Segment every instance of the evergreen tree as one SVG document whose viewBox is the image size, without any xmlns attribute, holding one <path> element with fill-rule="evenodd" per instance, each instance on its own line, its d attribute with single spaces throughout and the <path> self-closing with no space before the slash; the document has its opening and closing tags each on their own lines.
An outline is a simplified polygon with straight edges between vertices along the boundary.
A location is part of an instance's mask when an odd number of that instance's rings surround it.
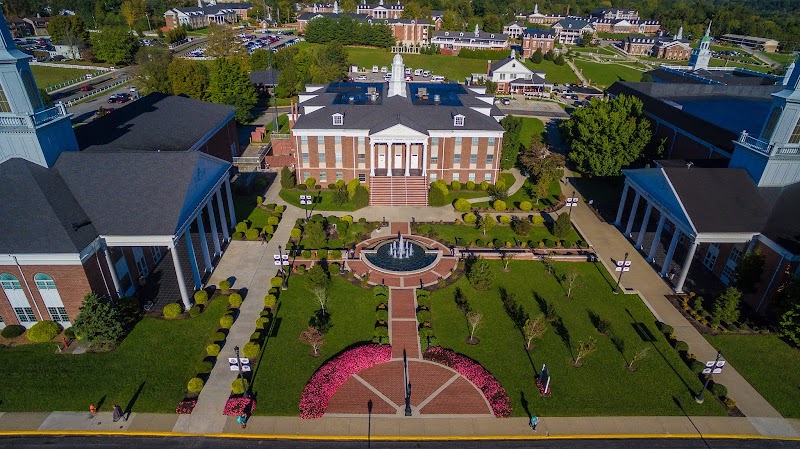
<svg viewBox="0 0 800 449">
<path fill-rule="evenodd" d="M 208 100 L 220 104 L 224 104 L 236 107 L 236 120 L 240 123 L 248 122 L 252 119 L 251 110 L 257 103 L 257 94 L 249 79 L 249 75 L 244 71 L 239 61 L 222 58 L 217 58 L 212 69 L 208 90 Z"/>
<path fill-rule="evenodd" d="M 542 48 L 537 48 L 537 50 L 532 54 L 531 58 L 530 58 L 532 62 L 536 64 L 540 64 L 543 60 L 544 59 L 544 55 L 541 49 Z"/>
<path fill-rule="evenodd" d="M 472 286 L 477 290 L 488 290 L 493 284 L 495 274 L 488 260 L 482 259 L 474 259 L 467 262 L 467 277 Z"/>
<path fill-rule="evenodd" d="M 250 56 L 250 70 L 253 71 L 265 70 L 269 68 L 270 56 L 267 50 L 260 48 L 254 51 Z"/>
<path fill-rule="evenodd" d="M 559 54 L 556 58 L 555 57 L 554 64 L 561 66 L 565 65 L 566 62 L 564 58 L 563 54 Z"/>
<path fill-rule="evenodd" d="M 569 215 L 565 213 L 561 213 L 553 224 L 553 235 L 558 238 L 562 239 L 568 236 L 572 229 L 571 220 Z"/>
<path fill-rule="evenodd" d="M 124 335 L 123 318 L 118 310 L 109 299 L 99 296 L 95 293 L 89 293 L 84 298 L 78 314 L 73 325 L 76 334 L 87 341 L 94 347 L 106 348 L 118 342 Z"/>
</svg>

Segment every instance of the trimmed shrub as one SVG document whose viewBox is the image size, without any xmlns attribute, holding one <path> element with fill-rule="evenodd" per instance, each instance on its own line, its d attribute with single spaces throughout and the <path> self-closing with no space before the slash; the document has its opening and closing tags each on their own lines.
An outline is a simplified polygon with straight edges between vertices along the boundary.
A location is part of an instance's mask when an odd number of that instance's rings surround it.
<svg viewBox="0 0 800 449">
<path fill-rule="evenodd" d="M 219 321 L 220 325 L 221 328 L 226 329 L 230 329 L 232 326 L 234 322 L 234 318 L 231 314 L 227 314 L 223 316 L 222 316 Z"/>
<path fill-rule="evenodd" d="M 242 347 L 242 354 L 247 358 L 251 359 L 255 359 L 259 356 L 260 352 L 260 345 L 256 342 L 251 341 Z"/>
<path fill-rule="evenodd" d="M 453 180 L 450 185 L 451 190 L 456 191 L 461 190 L 461 186 L 462 187 L 460 182 L 456 180 Z"/>
<path fill-rule="evenodd" d="M 200 393 L 204 386 L 204 382 L 200 377 L 195 377 L 190 379 L 187 385 L 187 391 L 194 394 Z"/>
<path fill-rule="evenodd" d="M 165 306 L 163 310 L 163 314 L 165 318 L 172 319 L 177 318 L 183 311 L 182 306 L 177 303 L 172 303 Z"/>
<path fill-rule="evenodd" d="M 215 357 L 219 355 L 220 351 L 220 345 L 215 343 L 211 343 L 213 344 L 209 344 L 206 348 L 206 353 L 210 356 Z"/>
<path fill-rule="evenodd" d="M 388 310 L 377 310 L 376 313 L 376 319 L 379 321 L 388 321 L 389 313 L 388 315 Z"/>
<path fill-rule="evenodd" d="M 226 339 L 227 335 L 223 332 L 216 332 L 212 337 L 214 342 L 224 342 Z"/>
<path fill-rule="evenodd" d="M 268 292 L 268 294 L 272 294 L 278 296 L 280 289 L 279 287 L 271 287 Z"/>
<path fill-rule="evenodd" d="M 263 228 L 262 229 L 263 232 L 267 234 L 274 234 L 274 231 L 275 229 L 273 225 L 268 225 Z"/>
<path fill-rule="evenodd" d="M 283 205 L 279 205 L 275 206 L 275 211 L 279 213 L 281 213 L 285 210 L 285 206 Z"/>
<path fill-rule="evenodd" d="M 427 322 L 431 322 L 431 312 L 427 310 L 420 310 L 417 314 L 417 318 L 420 323 Z"/>
<path fill-rule="evenodd" d="M 202 311 L 203 310 L 201 305 L 194 305 L 189 309 L 189 313 L 190 317 L 194 318 L 200 315 Z"/>
<path fill-rule="evenodd" d="M 553 248 L 556 246 L 554 241 L 546 238 L 543 242 L 546 248 Z"/>
<path fill-rule="evenodd" d="M 267 224 L 272 226 L 276 226 L 279 224 L 280 218 L 277 216 L 272 216 L 267 219 Z"/>
<path fill-rule="evenodd" d="M 259 236 L 259 231 L 256 229 L 249 229 L 245 231 L 244 235 L 247 240 L 258 240 Z"/>
<path fill-rule="evenodd" d="M 218 287 L 221 291 L 227 291 L 231 289 L 231 285 L 230 281 L 226 280 L 224 280 L 219 282 Z"/>
<path fill-rule="evenodd" d="M 558 217 L 553 225 L 553 235 L 558 238 L 565 238 L 569 234 L 572 229 L 571 220 L 569 215 L 561 213 Z"/>
<path fill-rule="evenodd" d="M 679 352 L 688 352 L 689 348 L 688 343 L 687 343 L 683 341 L 677 341 L 675 344 L 675 349 Z"/>
<path fill-rule="evenodd" d="M 477 220 L 477 218 L 475 214 L 470 212 L 469 213 L 465 213 L 463 216 L 463 220 L 465 224 L 475 224 Z"/>
<path fill-rule="evenodd" d="M 463 198 L 458 198 L 460 199 L 455 200 L 454 205 L 453 203 L 455 209 L 460 212 L 466 212 L 470 210 L 471 206 L 471 205 L 467 199 Z"/>
<path fill-rule="evenodd" d="M 264 307 L 266 308 L 273 309 L 275 306 L 277 302 L 277 298 L 274 294 L 269 294 L 264 297 Z"/>
<path fill-rule="evenodd" d="M 350 224 L 354 223 L 353 222 L 353 217 L 350 215 L 345 215 L 340 218 L 341 221 L 347 222 Z"/>
<path fill-rule="evenodd" d="M 207 291 L 203 290 L 200 290 L 194 293 L 194 300 L 196 304 L 203 305 L 207 303 L 208 299 L 208 295 Z"/>
<path fill-rule="evenodd" d="M 73 327 L 70 327 L 64 330 L 64 337 L 68 339 L 74 339 L 75 337 L 75 332 Z"/>
<path fill-rule="evenodd" d="M 712 393 L 713 394 L 719 397 L 723 398 L 727 397 L 728 393 L 728 391 L 724 384 L 714 383 L 709 388 Z"/>
<path fill-rule="evenodd" d="M 499 222 L 502 224 L 510 224 L 511 220 L 511 217 L 506 215 L 503 215 L 499 217 Z"/>
<path fill-rule="evenodd" d="M 702 362 L 698 360 L 692 360 L 689 364 L 689 366 L 692 371 L 696 373 L 701 373 L 704 368 L 705 370 L 705 364 Z"/>
<path fill-rule="evenodd" d="M 337 260 L 342 258 L 342 252 L 339 250 L 332 250 L 330 254 L 330 258 L 333 259 Z"/>
<path fill-rule="evenodd" d="M 435 207 L 443 206 L 447 204 L 449 192 L 447 185 L 442 181 L 437 181 L 431 184 L 429 194 L 429 205 Z"/>
<path fill-rule="evenodd" d="M 480 238 L 479 238 L 475 241 L 475 245 L 479 247 L 483 247 L 485 244 L 484 240 Z"/>
<path fill-rule="evenodd" d="M 329 265 L 329 273 L 333 276 L 339 275 L 341 268 L 339 264 L 337 263 L 333 263 Z"/>
<path fill-rule="evenodd" d="M 302 251 L 301 256 L 305 259 L 310 259 L 311 257 L 311 251 L 306 249 Z"/>
<path fill-rule="evenodd" d="M 243 240 L 245 236 L 246 235 L 242 232 L 234 232 L 231 236 L 232 239 L 235 240 Z"/>
<path fill-rule="evenodd" d="M 240 307 L 243 301 L 243 300 L 242 296 L 238 293 L 234 293 L 229 296 L 228 301 L 230 306 L 236 308 Z"/>
<path fill-rule="evenodd" d="M 487 191 L 490 185 L 491 184 L 487 181 L 482 181 L 480 184 L 480 190 L 485 191 Z"/>
<path fill-rule="evenodd" d="M 309 188 L 304 184 L 299 184 L 298 186 L 297 184 L 297 189 L 301 191 L 305 191 Z"/>
<path fill-rule="evenodd" d="M 35 323 L 27 332 L 26 336 L 29 341 L 36 343 L 42 343 L 50 341 L 56 337 L 61 331 L 59 324 L 53 321 L 46 320 Z"/>
<path fill-rule="evenodd" d="M 658 322 L 658 326 L 661 332 L 666 335 L 670 335 L 674 333 L 674 329 L 670 326 L 662 322 Z"/>
<path fill-rule="evenodd" d="M 196 372 L 199 374 L 207 374 L 211 372 L 213 368 L 213 363 L 207 360 L 201 360 L 196 366 Z"/>
<path fill-rule="evenodd" d="M 299 265 L 297 268 L 297 273 L 301 275 L 305 273 L 306 269 L 305 265 Z"/>
<path fill-rule="evenodd" d="M 495 200 L 492 204 L 493 209 L 497 211 L 505 211 L 507 206 L 505 202 L 501 200 Z"/>
<path fill-rule="evenodd" d="M 244 233 L 245 232 L 248 230 L 248 226 L 246 222 L 243 221 L 236 224 L 235 229 L 238 232 Z"/>
<path fill-rule="evenodd" d="M 518 235 L 523 236 L 528 236 L 531 231 L 532 225 L 530 221 L 526 219 L 518 219 L 512 221 L 511 226 L 512 230 Z"/>
<path fill-rule="evenodd" d="M 387 337 L 388 335 L 388 327 L 384 326 L 376 326 L 374 330 L 374 335 L 378 337 Z"/>
<path fill-rule="evenodd" d="M 308 177 L 304 182 L 304 183 L 308 189 L 311 189 L 315 187 L 316 181 L 317 180 L 312 177 Z"/>
<path fill-rule="evenodd" d="M 301 229 L 294 227 L 290 232 L 290 237 L 295 240 L 299 239 L 300 238 L 302 233 Z"/>
<path fill-rule="evenodd" d="M 355 190 L 355 193 L 352 200 L 353 204 L 356 208 L 360 208 L 365 207 L 369 204 L 369 191 L 366 187 L 362 185 L 358 185 Z"/>
<path fill-rule="evenodd" d="M 281 287 L 283 281 L 282 277 L 278 276 L 276 276 L 270 279 L 270 286 L 273 287 Z"/>
<path fill-rule="evenodd" d="M 231 387 L 233 394 L 240 395 L 244 393 L 248 389 L 249 385 L 247 379 L 238 378 L 232 382 Z"/>
<path fill-rule="evenodd" d="M 261 332 L 257 331 L 256 331 L 252 333 L 250 337 L 250 341 L 255 342 L 257 342 L 261 340 Z"/>
<path fill-rule="evenodd" d="M 541 215 L 534 215 L 531 220 L 533 224 L 539 226 L 544 224 L 545 220 L 545 218 Z"/>
<path fill-rule="evenodd" d="M 529 211 L 532 209 L 532 205 L 531 202 L 527 201 L 522 201 L 519 206 L 520 210 L 523 211 Z"/>
<path fill-rule="evenodd" d="M 262 317 L 264 316 L 260 317 L 256 320 L 256 328 L 260 330 L 265 329 L 270 321 L 269 317 Z"/>
<path fill-rule="evenodd" d="M 328 251 L 325 249 L 319 249 L 317 252 L 317 257 L 320 259 L 327 259 L 328 255 Z"/>
<path fill-rule="evenodd" d="M 433 332 L 431 328 L 427 327 L 422 327 L 418 329 L 418 333 L 421 338 L 425 339 L 433 334 Z"/>
<path fill-rule="evenodd" d="M 466 184 L 466 189 L 470 190 L 474 190 L 476 186 L 476 185 L 474 181 L 468 181 Z"/>
<path fill-rule="evenodd" d="M 387 296 L 389 291 L 388 287 L 382 285 L 378 285 L 373 287 L 372 291 L 374 296 Z"/>
<path fill-rule="evenodd" d="M 17 337 L 21 335 L 25 332 L 26 328 L 21 325 L 7 325 L 0 333 L 4 338 L 13 338 Z"/>
</svg>

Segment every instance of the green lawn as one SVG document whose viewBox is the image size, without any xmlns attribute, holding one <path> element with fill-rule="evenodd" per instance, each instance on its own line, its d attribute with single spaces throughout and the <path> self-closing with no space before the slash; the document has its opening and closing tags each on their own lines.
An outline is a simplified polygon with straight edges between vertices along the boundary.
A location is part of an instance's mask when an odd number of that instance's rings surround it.
<svg viewBox="0 0 800 449">
<path fill-rule="evenodd" d="M 574 84 L 579 82 L 579 80 L 568 65 L 558 66 L 554 62 L 545 60 L 538 64 L 533 63 L 529 60 L 525 60 L 524 62 L 527 67 L 535 72 L 544 72 L 548 81 L 561 84 L 566 83 Z"/>
<path fill-rule="evenodd" d="M 732 61 L 727 61 L 723 59 L 716 58 L 712 58 L 708 64 L 712 67 L 738 67 L 764 73 L 768 72 L 770 69 L 770 67 L 765 65 L 756 65 L 743 63 Z"/>
<path fill-rule="evenodd" d="M 296 416 L 299 412 L 298 405 L 303 388 L 316 370 L 332 357 L 352 345 L 371 340 L 375 321 L 375 310 L 371 291 L 353 285 L 337 277 L 333 277 L 329 295 L 328 309 L 331 316 L 332 327 L 326 335 L 321 357 L 310 357 L 311 348 L 299 341 L 299 334 L 308 327 L 308 321 L 320 307 L 304 284 L 304 276 L 290 276 L 288 290 L 281 293 L 271 336 L 267 340 L 263 356 L 255 367 L 253 391 L 258 400 L 257 415 L 273 415 Z"/>
<path fill-rule="evenodd" d="M 334 203 L 334 191 L 327 189 L 302 191 L 297 189 L 284 189 L 279 192 L 280 197 L 288 203 L 297 207 L 303 207 L 300 203 L 300 195 L 311 195 L 314 201 L 313 212 L 322 211 L 354 211 L 358 209 L 353 203 L 348 201 L 347 203 L 340 205 Z"/>
<path fill-rule="evenodd" d="M 519 135 L 519 141 L 527 147 L 535 135 L 541 140 L 543 138 L 545 130 L 543 122 L 537 118 L 531 117 L 521 117 L 522 121 L 522 124 Z"/>
<path fill-rule="evenodd" d="M 258 195 L 233 195 L 235 209 L 237 222 L 248 220 L 252 223 L 251 227 L 261 229 L 268 225 L 267 221 L 271 214 L 270 212 L 257 206 Z"/>
<path fill-rule="evenodd" d="M 33 65 L 29 67 L 39 88 L 47 88 L 68 81 L 79 78 L 93 71 L 89 70 L 46 66 L 37 65 Z"/>
<path fill-rule="evenodd" d="M 289 127 L 288 114 L 282 114 L 278 116 L 278 125 L 279 133 L 289 133 Z M 274 123 L 272 119 L 266 125 L 265 129 L 268 133 L 272 133 Z"/>
<path fill-rule="evenodd" d="M 533 184 L 527 178 L 522 187 L 507 198 L 506 203 L 510 208 L 512 206 L 518 208 L 521 201 L 530 201 L 534 210 L 538 210 L 545 209 L 556 204 L 558 200 L 558 196 L 561 195 L 560 180 L 553 180 L 550 184 L 548 190 L 548 196 L 537 202 L 532 200 L 528 192 L 533 188 Z M 480 203 L 474 203 L 474 207 L 491 207 L 490 202 L 482 202 Z"/>
<path fill-rule="evenodd" d="M 502 225 L 498 223 L 488 230 L 487 234 L 483 236 L 483 231 L 474 225 L 436 224 L 424 224 L 419 226 L 417 233 L 421 235 L 430 235 L 431 230 L 436 239 L 451 245 L 466 246 L 479 240 L 485 242 L 483 246 L 488 246 L 495 238 L 505 242 L 525 241 L 538 247 L 538 243 L 548 239 L 555 241 L 557 240 L 545 225 L 533 225 L 529 236 L 521 236 L 515 233 L 509 225 Z M 581 237 L 574 229 L 566 239 L 575 242 Z"/>
<path fill-rule="evenodd" d="M 728 335 L 705 336 L 714 347 L 721 350 L 725 359 L 731 363 L 740 374 L 786 418 L 800 418 L 800 350 L 792 347 L 775 335 Z"/>
<path fill-rule="evenodd" d="M 591 416 L 726 415 L 718 401 L 706 401 L 702 406 L 695 403 L 692 396 L 702 388 L 698 377 L 689 370 L 655 326 L 655 319 L 637 295 L 612 295 L 612 282 L 602 265 L 587 263 L 555 263 L 556 275 L 575 269 L 583 286 L 573 292 L 574 299 L 568 299 L 555 277 L 545 274 L 543 263 L 514 261 L 509 264 L 510 272 L 501 272 L 502 263 L 494 260 L 495 282 L 493 288 L 484 292 L 474 290 L 465 277 L 448 287 L 432 293 L 432 317 L 434 332 L 440 344 L 476 360 L 497 377 L 510 397 L 514 416 Z M 539 296 L 554 306 L 566 332 L 556 333 L 551 323 L 532 352 L 525 351 L 523 338 L 506 313 L 501 301 L 501 288 L 512 294 L 529 315 L 536 316 L 540 311 L 535 295 Z M 482 325 L 475 334 L 480 340 L 479 345 L 468 345 L 465 340 L 468 335 L 467 324 L 463 313 L 457 310 L 454 300 L 456 288 L 460 288 L 473 310 L 483 314 Z M 608 337 L 597 334 L 589 317 L 590 311 L 610 321 L 615 335 L 624 341 L 624 355 L 617 350 Z M 570 362 L 580 341 L 587 341 L 589 337 L 597 338 L 597 351 L 584 359 L 583 368 L 573 367 Z M 540 372 L 543 364 L 547 364 L 551 378 L 552 398 L 542 398 L 535 385 L 534 375 Z M 628 372 L 625 367 L 630 354 L 644 347 L 649 347 L 649 356 L 637 363 L 637 372 Z"/>
<path fill-rule="evenodd" d="M 444 55 L 425 55 L 403 54 L 403 58 L 406 68 L 430 70 L 433 74 L 445 76 L 448 80 L 459 81 L 463 82 L 466 77 L 470 77 L 472 73 L 486 73 L 486 61 L 482 60 L 461 58 Z M 388 51 L 383 49 L 363 47 L 347 47 L 350 63 L 371 70 L 373 65 L 390 67 L 394 55 Z"/>
<path fill-rule="evenodd" d="M 0 347 L 0 375 L 4 381 L 0 385 L 0 412 L 17 411 L 87 411 L 90 404 L 100 405 L 99 409 L 108 411 L 115 402 L 127 410 L 138 412 L 174 413 L 177 404 L 183 397 L 187 381 L 196 374 L 195 366 L 205 355 L 204 349 L 219 326 L 219 319 L 227 309 L 226 298 L 217 298 L 209 303 L 208 309 L 197 318 L 171 321 L 151 318 L 146 318 L 139 322 L 116 350 L 105 353 L 89 353 L 78 355 L 55 354 L 56 343 L 23 345 L 14 347 Z"/>
<path fill-rule="evenodd" d="M 582 70 L 583 76 L 589 80 L 592 84 L 601 88 L 605 88 L 617 81 L 640 81 L 642 75 L 641 71 L 625 66 L 618 64 L 604 64 L 579 60 L 574 60 L 575 66 Z"/>
<path fill-rule="evenodd" d="M 784 64 L 789 64 L 797 58 L 797 55 L 793 53 L 764 53 L 760 53 L 773 61 Z"/>
</svg>

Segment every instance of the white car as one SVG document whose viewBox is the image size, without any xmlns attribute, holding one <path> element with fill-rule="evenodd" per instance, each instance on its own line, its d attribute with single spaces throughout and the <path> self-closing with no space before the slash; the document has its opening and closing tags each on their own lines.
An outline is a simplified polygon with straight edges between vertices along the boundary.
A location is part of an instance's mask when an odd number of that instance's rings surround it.
<svg viewBox="0 0 800 449">
<path fill-rule="evenodd" d="M 427 77 L 431 76 L 431 72 L 427 70 L 423 71 L 422 75 L 423 77 Z"/>
<path fill-rule="evenodd" d="M 414 72 L 414 76 L 422 76 L 423 72 L 423 70 L 421 69 L 416 69 Z"/>
<path fill-rule="evenodd" d="M 388 68 L 386 66 L 382 66 L 380 70 L 382 74 L 383 73 L 387 73 L 388 72 Z"/>
<path fill-rule="evenodd" d="M 413 69 L 411 68 L 406 68 L 405 71 L 405 75 L 411 75 L 413 71 Z"/>
<path fill-rule="evenodd" d="M 367 79 L 366 75 L 360 75 L 356 77 L 356 81 L 366 81 Z"/>
<path fill-rule="evenodd" d="M 384 80 L 389 81 L 391 80 L 392 76 L 392 74 L 388 73 L 384 75 Z"/>
<path fill-rule="evenodd" d="M 445 77 L 443 76 L 439 76 L 433 75 L 435 76 L 432 76 L 430 81 L 435 82 L 443 82 L 445 81 Z"/>
<path fill-rule="evenodd" d="M 379 67 L 377 66 L 373 66 L 372 69 L 372 73 L 378 73 L 379 71 Z"/>
</svg>

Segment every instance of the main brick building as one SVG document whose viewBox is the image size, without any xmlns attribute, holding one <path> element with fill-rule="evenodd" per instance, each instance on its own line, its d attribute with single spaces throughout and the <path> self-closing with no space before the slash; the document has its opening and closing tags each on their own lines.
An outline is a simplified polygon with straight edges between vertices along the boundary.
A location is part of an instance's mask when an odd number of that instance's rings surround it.
<svg viewBox="0 0 800 449">
<path fill-rule="evenodd" d="M 503 115 L 483 88 L 469 88 L 459 84 L 404 82 L 404 64 L 400 54 L 393 59 L 391 80 L 387 83 L 338 83 L 310 86 L 299 97 L 299 103 L 292 111 L 292 138 L 297 149 L 295 161 L 298 183 L 312 177 L 322 185 L 355 179 L 368 184 L 371 191 L 370 204 L 411 205 L 426 205 L 428 184 L 439 179 L 495 183 L 498 175 L 503 129 L 499 122 Z"/>
</svg>

